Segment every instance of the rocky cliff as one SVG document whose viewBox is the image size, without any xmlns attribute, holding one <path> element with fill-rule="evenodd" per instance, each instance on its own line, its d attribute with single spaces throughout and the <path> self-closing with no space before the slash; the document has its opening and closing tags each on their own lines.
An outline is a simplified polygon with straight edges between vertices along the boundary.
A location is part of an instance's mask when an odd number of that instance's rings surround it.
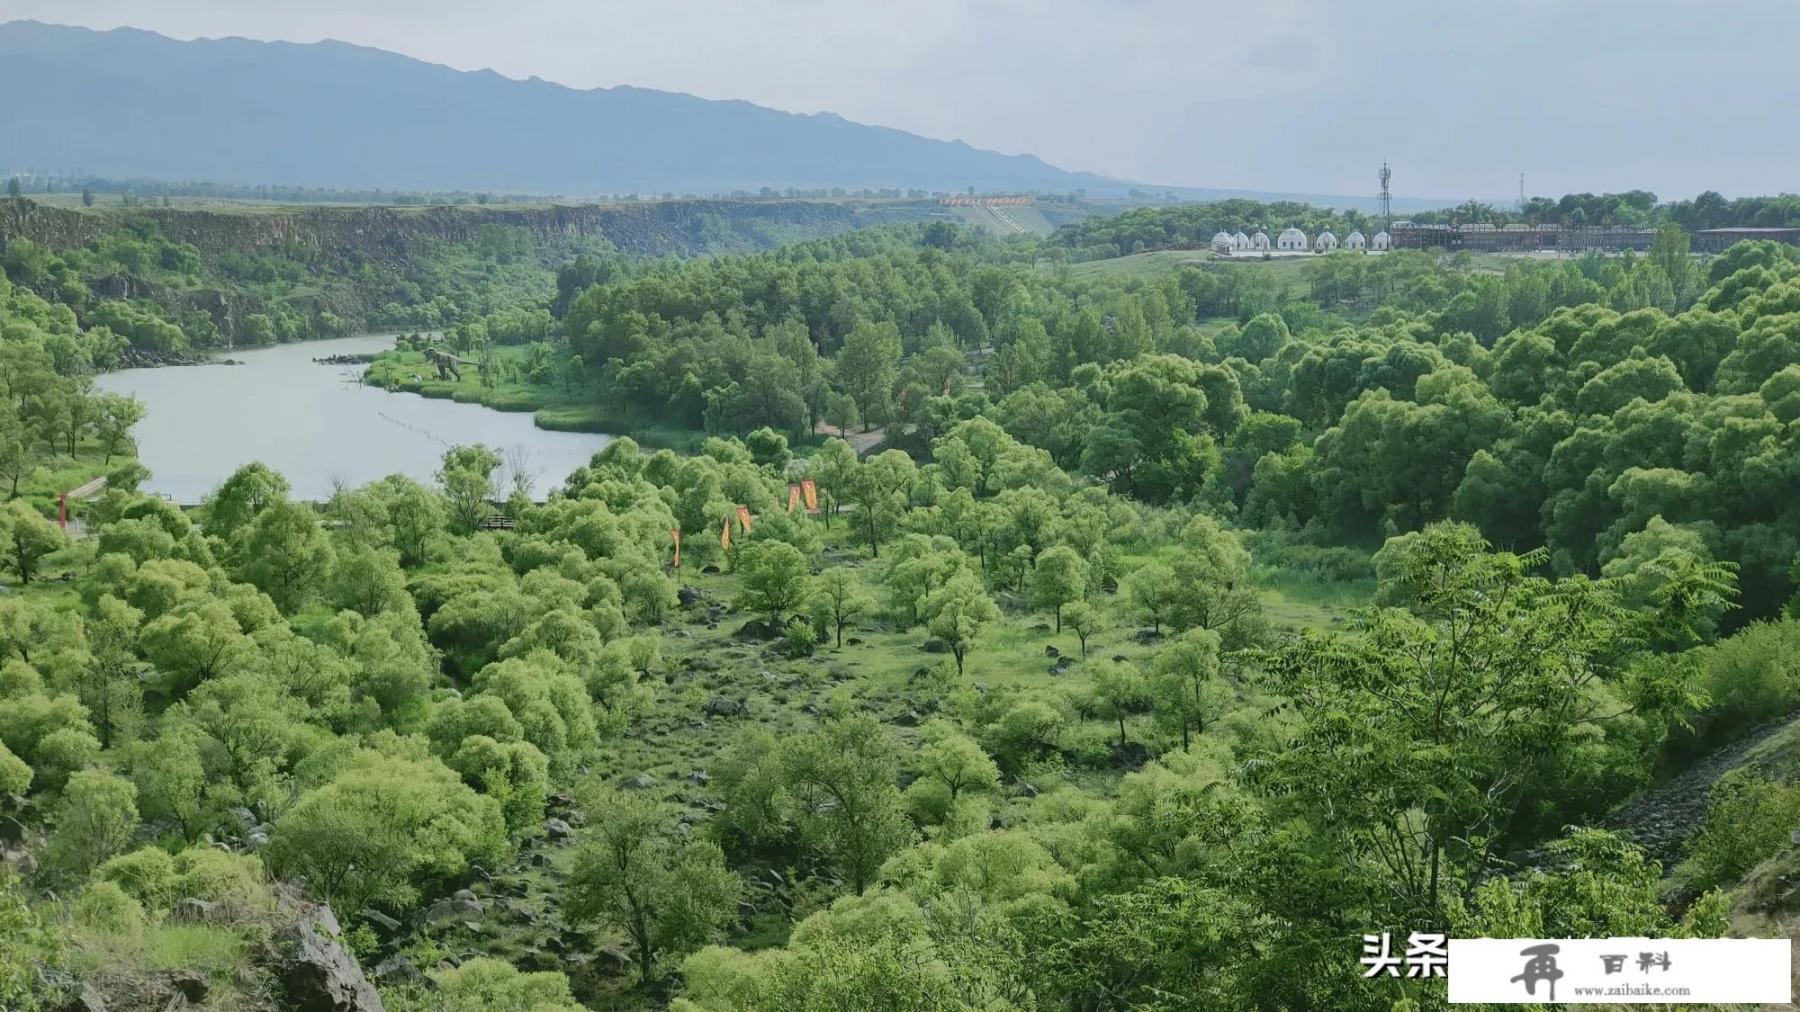
<svg viewBox="0 0 1800 1012">
<path fill-rule="evenodd" d="M 942 215 L 929 201 L 846 202 L 826 201 L 701 200 L 606 204 L 429 207 L 335 206 L 305 207 L 230 207 L 213 210 L 155 208 L 80 210 L 52 207 L 28 200 L 0 200 L 0 250 L 13 239 L 26 238 L 57 250 L 83 246 L 132 221 L 153 221 L 168 238 L 193 245 L 204 257 L 228 251 L 255 252 L 301 247 L 338 255 L 355 252 L 387 263 L 402 263 L 423 241 L 470 242 L 486 225 L 525 229 L 540 239 L 605 239 L 622 253 L 650 256 L 692 254 L 720 248 L 762 248 L 789 239 L 830 234 L 877 223 L 916 220 Z"/>
</svg>

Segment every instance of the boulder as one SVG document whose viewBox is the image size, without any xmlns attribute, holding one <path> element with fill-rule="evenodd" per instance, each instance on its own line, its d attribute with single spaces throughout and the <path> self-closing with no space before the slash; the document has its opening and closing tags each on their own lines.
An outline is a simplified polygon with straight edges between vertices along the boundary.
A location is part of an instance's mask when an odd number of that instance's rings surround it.
<svg viewBox="0 0 1800 1012">
<path fill-rule="evenodd" d="M 282 1007 L 298 1012 L 385 1012 L 380 997 L 355 958 L 341 943 L 341 928 L 328 906 L 306 904 L 301 908 L 299 918 L 286 930 L 279 976 L 285 995 Z"/>
<path fill-rule="evenodd" d="M 358 918 L 367 924 L 382 937 L 391 937 L 400 933 L 403 926 L 398 920 L 371 908 L 365 908 L 358 913 Z"/>
<path fill-rule="evenodd" d="M 569 823 L 562 819 L 553 817 L 545 819 L 544 826 L 547 837 L 553 840 L 562 840 L 570 838 L 573 834 L 573 830 Z M 534 858 L 542 855 L 533 854 Z"/>
<path fill-rule="evenodd" d="M 919 648 L 921 652 L 929 654 L 942 654 L 951 652 L 950 646 L 942 640 L 937 638 L 930 638 L 923 642 Z"/>
<path fill-rule="evenodd" d="M 430 984 L 430 980 L 405 956 L 395 956 L 387 959 L 377 965 L 373 971 L 375 978 L 385 984 Z"/>
<path fill-rule="evenodd" d="M 200 1004 L 205 1000 L 210 990 L 210 982 L 205 974 L 192 970 L 183 970 L 172 973 L 169 979 L 170 986 L 190 1004 Z"/>
<path fill-rule="evenodd" d="M 459 899 L 454 898 L 439 901 L 426 910 L 423 916 L 423 922 L 427 924 L 437 924 L 450 921 L 482 916 L 485 911 L 479 901 L 468 899 Z"/>
<path fill-rule="evenodd" d="M 89 984 L 83 983 L 76 992 L 68 997 L 59 1008 L 59 1012 L 107 1012 L 107 1006 L 101 994 Z"/>
<path fill-rule="evenodd" d="M 742 712 L 743 707 L 736 701 L 723 696 L 713 696 L 707 700 L 702 709 L 707 716 L 723 717 L 734 716 Z"/>
<path fill-rule="evenodd" d="M 1060 651 L 1055 645 L 1046 645 L 1044 649 L 1044 655 L 1048 658 L 1056 658 L 1060 656 Z"/>
<path fill-rule="evenodd" d="M 704 592 L 697 588 L 690 586 L 682 586 L 677 591 L 678 601 L 682 609 L 689 609 L 700 603 L 705 597 Z"/>
<path fill-rule="evenodd" d="M 696 786 L 707 786 L 710 782 L 710 776 L 705 770 L 694 770 L 689 773 L 686 778 L 687 782 Z"/>
<path fill-rule="evenodd" d="M 23 822 L 11 816 L 0 815 L 0 843 L 17 844 L 23 842 L 27 831 Z"/>
<path fill-rule="evenodd" d="M 633 960 L 631 954 L 624 948 L 618 945 L 610 944 L 599 947 L 596 953 L 594 962 L 596 969 L 604 975 L 623 975 L 631 972 L 633 968 Z"/>
<path fill-rule="evenodd" d="M 916 727 L 920 721 L 919 715 L 915 711 L 909 710 L 891 719 L 890 723 L 896 726 L 906 728 Z"/>
<path fill-rule="evenodd" d="M 211 917 L 215 905 L 211 902 L 192 897 L 177 900 L 170 909 L 170 919 L 181 922 L 196 923 L 208 921 Z"/>
<path fill-rule="evenodd" d="M 640 773 L 621 781 L 620 785 L 623 789 L 635 791 L 644 790 L 652 786 L 654 781 L 648 774 Z"/>
</svg>

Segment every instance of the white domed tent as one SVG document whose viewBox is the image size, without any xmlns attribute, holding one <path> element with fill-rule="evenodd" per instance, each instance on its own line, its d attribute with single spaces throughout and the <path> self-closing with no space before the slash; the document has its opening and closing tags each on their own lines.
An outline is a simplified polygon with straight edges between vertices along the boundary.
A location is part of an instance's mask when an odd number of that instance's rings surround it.
<svg viewBox="0 0 1800 1012">
<path fill-rule="evenodd" d="M 1343 240 L 1343 248 L 1347 250 L 1361 251 L 1367 248 L 1366 240 L 1363 234 L 1358 230 L 1354 230 Z"/>
<path fill-rule="evenodd" d="M 1371 249 L 1378 251 L 1388 251 L 1391 247 L 1391 237 L 1387 231 L 1381 231 L 1376 233 L 1371 242 Z"/>
<path fill-rule="evenodd" d="M 1215 252 L 1224 253 L 1230 253 L 1234 247 L 1232 237 L 1228 232 L 1221 231 L 1212 236 L 1211 247 Z"/>
<path fill-rule="evenodd" d="M 1322 231 L 1315 240 L 1314 247 L 1315 252 L 1328 252 L 1336 250 L 1340 244 L 1334 234 L 1327 229 Z"/>
<path fill-rule="evenodd" d="M 1265 251 L 1271 249 L 1271 242 L 1269 237 L 1266 232 L 1259 229 L 1255 234 L 1250 237 L 1250 249 L 1258 251 Z"/>
<path fill-rule="evenodd" d="M 1232 235 L 1233 249 L 1238 250 L 1248 250 L 1250 247 L 1250 239 L 1241 230 Z"/>
<path fill-rule="evenodd" d="M 1307 236 L 1297 228 L 1289 227 L 1281 232 L 1276 241 L 1276 248 L 1285 251 L 1305 251 L 1308 247 Z"/>
</svg>

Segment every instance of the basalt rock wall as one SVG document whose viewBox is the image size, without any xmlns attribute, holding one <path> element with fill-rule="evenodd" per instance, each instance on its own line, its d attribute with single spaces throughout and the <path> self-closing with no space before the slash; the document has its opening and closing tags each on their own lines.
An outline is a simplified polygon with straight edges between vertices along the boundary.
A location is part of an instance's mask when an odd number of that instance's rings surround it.
<svg viewBox="0 0 1800 1012">
<path fill-rule="evenodd" d="M 57 250 L 83 246 L 132 221 L 152 221 L 171 239 L 193 245 L 204 257 L 230 251 L 251 253 L 301 247 L 336 255 L 356 253 L 384 262 L 401 263 L 422 241 L 468 242 L 488 225 L 524 229 L 539 239 L 605 239 L 622 253 L 651 256 L 702 252 L 718 246 L 723 235 L 737 238 L 733 246 L 758 245 L 756 238 L 765 228 L 786 235 L 821 235 L 888 221 L 920 220 L 932 214 L 927 202 L 858 204 L 823 201 L 748 201 L 706 200 L 570 205 L 389 207 L 369 206 L 253 207 L 200 210 L 160 208 L 78 210 L 48 206 L 29 200 L 0 200 L 0 247 L 23 237 Z"/>
</svg>

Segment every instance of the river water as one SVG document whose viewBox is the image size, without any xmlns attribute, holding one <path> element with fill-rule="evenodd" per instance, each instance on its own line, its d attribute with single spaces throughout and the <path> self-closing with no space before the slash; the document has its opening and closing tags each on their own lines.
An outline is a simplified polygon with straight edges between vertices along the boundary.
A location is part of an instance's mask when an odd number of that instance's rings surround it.
<svg viewBox="0 0 1800 1012">
<path fill-rule="evenodd" d="M 141 462 L 153 472 L 145 490 L 197 504 L 240 465 L 258 460 L 286 476 L 296 499 L 319 500 L 329 497 L 335 484 L 361 484 L 398 473 L 429 483 L 447 447 L 480 442 L 495 448 L 533 477 L 534 493 L 541 497 L 612 439 L 598 434 L 552 432 L 535 428 L 531 413 L 498 412 L 478 405 L 387 392 L 358 382 L 363 367 L 314 364 L 313 358 L 391 349 L 393 335 L 360 336 L 229 352 L 231 358 L 243 363 L 127 370 L 98 376 L 99 388 L 134 395 L 146 405 L 146 416 L 134 429 Z"/>
</svg>

